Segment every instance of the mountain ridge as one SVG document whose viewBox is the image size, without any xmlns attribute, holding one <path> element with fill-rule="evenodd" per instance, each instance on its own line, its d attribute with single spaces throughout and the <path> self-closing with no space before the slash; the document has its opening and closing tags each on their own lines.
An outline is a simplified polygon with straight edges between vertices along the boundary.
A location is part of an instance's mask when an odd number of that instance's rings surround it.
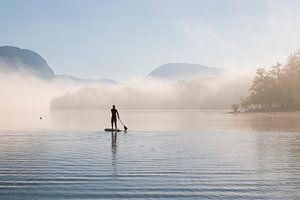
<svg viewBox="0 0 300 200">
<path fill-rule="evenodd" d="M 87 79 L 79 78 L 75 76 L 64 74 L 57 74 L 56 77 L 57 80 L 60 80 L 74 82 L 78 82 L 88 84 L 96 84 L 98 83 L 106 85 L 114 85 L 119 84 L 119 83 L 111 79 L 106 78 L 100 79 Z"/>
<path fill-rule="evenodd" d="M 18 47 L 8 46 L 0 46 L 0 70 L 5 72 L 9 72 L 24 71 L 29 73 L 42 79 L 49 80 L 61 80 L 67 82 L 75 82 L 85 84 L 99 84 L 110 85 L 119 84 L 115 81 L 110 79 L 101 79 L 97 80 L 91 79 L 85 79 L 65 74 L 55 74 L 44 58 L 37 53 L 31 50 L 27 49 L 22 49 Z M 177 80 L 188 80 L 197 78 L 214 77 L 222 74 L 226 71 L 222 68 L 210 67 L 203 65 L 188 63 L 180 62 L 182 63 L 168 63 L 161 65 L 155 69 L 146 76 L 146 79 L 151 78 L 151 79 L 172 81 Z"/>
<path fill-rule="evenodd" d="M 37 53 L 31 50 L 27 49 L 22 49 L 18 47 L 10 46 L 0 46 L 0 60 L 2 64 L 0 67 L 1 70 L 7 72 L 25 71 L 42 79 L 51 79 L 55 78 L 55 75 L 53 71 L 49 66 L 46 60 Z"/>
<path fill-rule="evenodd" d="M 152 78 L 162 80 L 185 80 L 202 77 L 209 77 L 223 74 L 226 71 L 222 68 L 210 67 L 203 65 L 188 63 L 167 63 L 162 65 L 161 65 L 148 74 L 147 78 Z"/>
<path fill-rule="evenodd" d="M 88 84 L 99 84 L 110 85 L 119 84 L 115 81 L 110 79 L 100 79 L 96 80 L 92 79 L 85 79 L 65 74 L 55 74 L 51 67 L 49 66 L 47 62 L 42 56 L 35 52 L 31 50 L 12 46 L 0 46 L 0 71 L 7 72 L 23 72 L 27 73 L 44 80 L 59 80 L 69 82 L 74 82 Z"/>
</svg>

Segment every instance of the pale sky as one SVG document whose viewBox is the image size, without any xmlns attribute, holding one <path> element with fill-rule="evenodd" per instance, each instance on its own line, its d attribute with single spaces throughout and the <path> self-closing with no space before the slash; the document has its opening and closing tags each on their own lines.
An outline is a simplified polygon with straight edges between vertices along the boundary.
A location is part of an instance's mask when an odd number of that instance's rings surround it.
<svg viewBox="0 0 300 200">
<path fill-rule="evenodd" d="M 38 53 L 45 58 L 56 74 L 69 74 L 84 78 L 109 78 L 119 81 L 127 80 L 131 78 L 144 76 L 160 65 L 171 62 L 178 62 L 195 63 L 215 67 L 245 71 L 264 66 L 268 67 L 278 61 L 284 62 L 289 54 L 300 48 L 300 1 L 296 0 L 117 0 L 51 0 L 47 1 L 35 0 L 0 0 L 0 46 L 7 45 L 30 49 Z"/>
</svg>

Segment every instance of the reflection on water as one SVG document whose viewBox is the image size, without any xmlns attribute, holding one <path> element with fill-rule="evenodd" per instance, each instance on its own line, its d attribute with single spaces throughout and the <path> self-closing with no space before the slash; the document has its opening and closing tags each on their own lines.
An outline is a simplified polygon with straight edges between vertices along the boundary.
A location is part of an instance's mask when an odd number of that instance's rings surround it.
<svg viewBox="0 0 300 200">
<path fill-rule="evenodd" d="M 238 131 L 282 131 L 295 132 L 300 131 L 300 112 L 284 113 L 254 113 L 230 114 L 226 111 L 120 111 L 121 118 L 131 131 L 180 131 L 184 132 L 189 131 L 224 131 L 229 132 Z M 110 110 L 104 111 L 99 110 L 93 111 L 77 111 L 72 110 L 68 111 L 55 111 L 36 113 L 30 113 L 11 116 L 0 116 L 0 126 L 1 130 L 35 130 L 51 130 L 74 131 L 93 131 L 102 130 L 106 127 L 110 127 Z M 39 119 L 42 115 L 42 120 Z"/>
<path fill-rule="evenodd" d="M 122 118 L 126 124 L 131 130 L 142 131 L 287 131 L 291 132 L 296 131 L 300 131 L 300 112 L 288 113 L 254 113 L 230 114 L 226 111 L 121 111 L 120 113 Z M 79 130 L 101 130 L 105 127 L 109 126 L 110 115 L 109 111 L 54 111 L 50 113 L 51 127 L 59 128 L 68 130 L 72 129 Z"/>
<path fill-rule="evenodd" d="M 9 123 L 0 128 L 0 199 L 138 199 L 272 199 L 300 199 L 300 130 L 297 124 L 298 114 L 239 114 L 235 115 L 218 112 L 176 112 L 172 111 L 146 112 L 120 112 L 121 117 L 129 128 L 129 132 L 105 132 L 101 130 L 110 125 L 109 115 L 102 111 L 88 112 L 67 111 L 51 113 L 44 117 L 42 121 L 27 124 L 24 129 L 9 127 Z"/>
<path fill-rule="evenodd" d="M 8 133 L 0 132 L 0 189 L 1 199 L 97 199 L 101 198 L 114 199 L 238 199 L 300 199 L 300 135 L 296 133 L 280 133 L 276 132 L 252 133 L 192 132 L 151 132 L 109 133 L 100 131 L 94 132 L 55 132 Z"/>
<path fill-rule="evenodd" d="M 117 171 L 117 136 L 118 132 L 116 132 L 112 131 L 111 134 L 111 144 L 112 160 L 112 177 L 116 177 L 118 176 Z"/>
</svg>

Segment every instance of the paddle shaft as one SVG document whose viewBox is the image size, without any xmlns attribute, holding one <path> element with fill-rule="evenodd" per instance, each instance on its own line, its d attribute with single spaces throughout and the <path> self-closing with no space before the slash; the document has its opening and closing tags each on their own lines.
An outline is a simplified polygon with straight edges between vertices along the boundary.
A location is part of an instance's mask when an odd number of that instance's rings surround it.
<svg viewBox="0 0 300 200">
<path fill-rule="evenodd" d="M 123 126 L 125 126 L 121 119 L 119 117 L 119 120 Z"/>
<path fill-rule="evenodd" d="M 121 123 L 124 127 L 125 130 L 127 130 L 127 128 L 124 124 L 120 118 L 118 118 Z"/>
</svg>

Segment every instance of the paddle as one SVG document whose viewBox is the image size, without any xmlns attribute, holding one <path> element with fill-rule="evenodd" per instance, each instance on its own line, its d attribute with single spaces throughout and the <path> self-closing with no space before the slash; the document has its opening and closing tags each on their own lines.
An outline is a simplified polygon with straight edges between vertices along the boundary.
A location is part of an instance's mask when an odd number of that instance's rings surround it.
<svg viewBox="0 0 300 200">
<path fill-rule="evenodd" d="M 121 120 L 119 117 L 119 120 L 122 124 L 124 127 L 125 132 L 127 129 L 128 129 Z"/>
</svg>

